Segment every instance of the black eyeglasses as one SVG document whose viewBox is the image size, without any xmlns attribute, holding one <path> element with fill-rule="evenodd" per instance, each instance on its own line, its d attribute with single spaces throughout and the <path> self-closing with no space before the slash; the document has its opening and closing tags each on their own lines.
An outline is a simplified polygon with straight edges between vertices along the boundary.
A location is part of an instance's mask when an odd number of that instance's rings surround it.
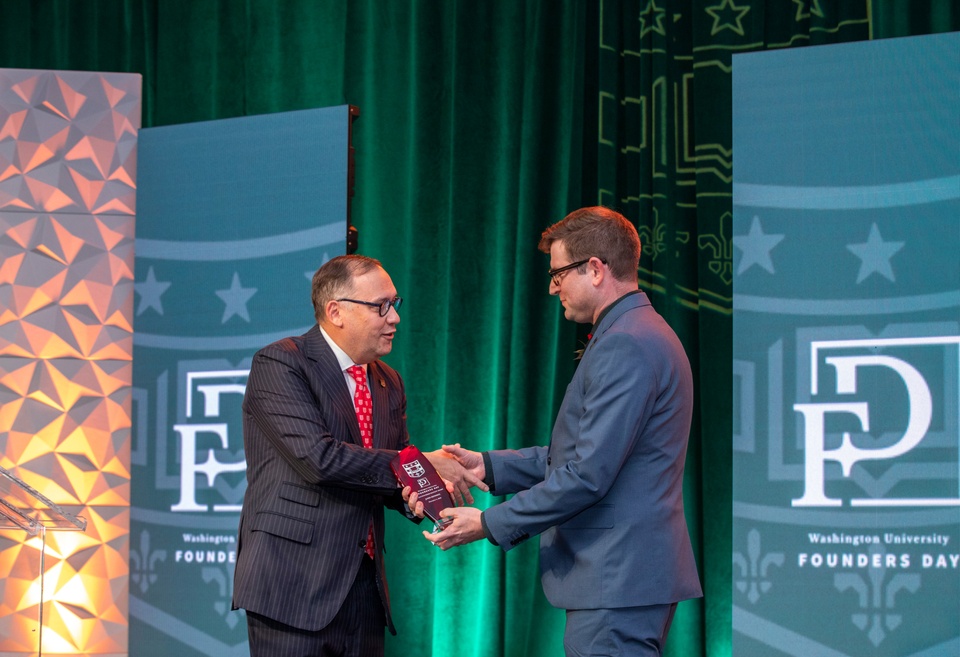
<svg viewBox="0 0 960 657">
<path fill-rule="evenodd" d="M 558 268 L 549 270 L 547 273 L 554 285 L 559 287 L 563 278 L 560 274 L 581 266 L 589 262 L 590 258 L 588 258 Z"/>
<path fill-rule="evenodd" d="M 373 302 L 344 298 L 337 299 L 337 301 L 345 301 L 377 308 L 380 316 L 384 317 L 388 314 L 391 307 L 398 311 L 404 299 L 398 296 L 382 302 Z"/>
</svg>

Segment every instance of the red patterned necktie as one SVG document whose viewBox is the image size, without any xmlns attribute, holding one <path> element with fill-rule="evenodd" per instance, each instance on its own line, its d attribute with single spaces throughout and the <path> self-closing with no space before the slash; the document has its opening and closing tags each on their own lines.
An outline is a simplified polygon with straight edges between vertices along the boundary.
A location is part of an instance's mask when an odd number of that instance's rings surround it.
<svg viewBox="0 0 960 657">
<path fill-rule="evenodd" d="M 347 373 L 352 376 L 356 384 L 356 388 L 354 396 L 354 403 L 363 446 L 371 449 L 373 445 L 372 436 L 372 398 L 367 383 L 365 366 L 354 365 L 347 368 Z M 365 548 L 367 554 L 371 559 L 375 556 L 373 525 L 371 521 Z"/>
</svg>

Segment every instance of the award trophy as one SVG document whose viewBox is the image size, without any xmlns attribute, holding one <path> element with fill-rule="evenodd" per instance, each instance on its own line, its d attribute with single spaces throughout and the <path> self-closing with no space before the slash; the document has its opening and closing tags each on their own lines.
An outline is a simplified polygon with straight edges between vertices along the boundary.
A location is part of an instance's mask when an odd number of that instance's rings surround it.
<svg viewBox="0 0 960 657">
<path fill-rule="evenodd" d="M 423 503 L 425 515 L 434 522 L 434 532 L 438 532 L 451 522 L 451 518 L 441 519 L 440 512 L 445 508 L 453 508 L 455 504 L 439 474 L 429 461 L 416 446 L 410 445 L 399 452 L 391 463 L 391 467 L 402 486 L 410 486 L 413 492 L 417 492 L 419 501 Z"/>
</svg>

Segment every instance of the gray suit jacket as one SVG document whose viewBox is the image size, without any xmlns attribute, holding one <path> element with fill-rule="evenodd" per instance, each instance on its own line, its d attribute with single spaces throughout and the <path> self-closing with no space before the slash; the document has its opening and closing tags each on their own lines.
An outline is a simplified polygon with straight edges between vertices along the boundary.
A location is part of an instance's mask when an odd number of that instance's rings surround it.
<svg viewBox="0 0 960 657">
<path fill-rule="evenodd" d="M 484 522 L 493 539 L 506 550 L 540 533 L 540 565 L 544 592 L 552 605 L 566 609 L 599 609 L 670 603 L 702 595 L 684 514 L 682 494 L 684 464 L 693 407 L 693 387 L 690 367 L 680 341 L 642 292 L 622 299 L 602 318 L 568 386 L 548 446 L 488 452 L 496 495 L 516 493 L 514 497 L 485 511 Z"/>
<path fill-rule="evenodd" d="M 402 510 L 404 506 L 389 462 L 408 442 L 403 384 L 399 374 L 381 362 L 370 363 L 368 378 L 373 401 L 374 449 L 363 448 L 353 404 L 338 361 L 316 325 L 303 336 L 287 338 L 263 348 L 254 356 L 243 403 L 243 430 L 248 482 L 241 514 L 233 605 L 304 630 L 320 630 L 333 619 L 350 589 L 363 558 L 369 526 L 373 520 L 377 550 L 376 562 L 387 627 L 393 632 L 383 567 L 384 505 Z"/>
</svg>

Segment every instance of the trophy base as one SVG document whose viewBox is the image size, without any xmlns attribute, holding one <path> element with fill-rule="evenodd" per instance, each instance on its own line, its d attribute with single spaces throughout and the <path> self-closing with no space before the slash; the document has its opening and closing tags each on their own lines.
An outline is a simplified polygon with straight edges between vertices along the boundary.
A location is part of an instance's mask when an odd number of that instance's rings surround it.
<svg viewBox="0 0 960 657">
<path fill-rule="evenodd" d="M 453 518 L 448 517 L 437 520 L 434 520 L 434 527 L 432 533 L 436 534 L 441 532 L 448 526 L 453 522 Z"/>
</svg>

